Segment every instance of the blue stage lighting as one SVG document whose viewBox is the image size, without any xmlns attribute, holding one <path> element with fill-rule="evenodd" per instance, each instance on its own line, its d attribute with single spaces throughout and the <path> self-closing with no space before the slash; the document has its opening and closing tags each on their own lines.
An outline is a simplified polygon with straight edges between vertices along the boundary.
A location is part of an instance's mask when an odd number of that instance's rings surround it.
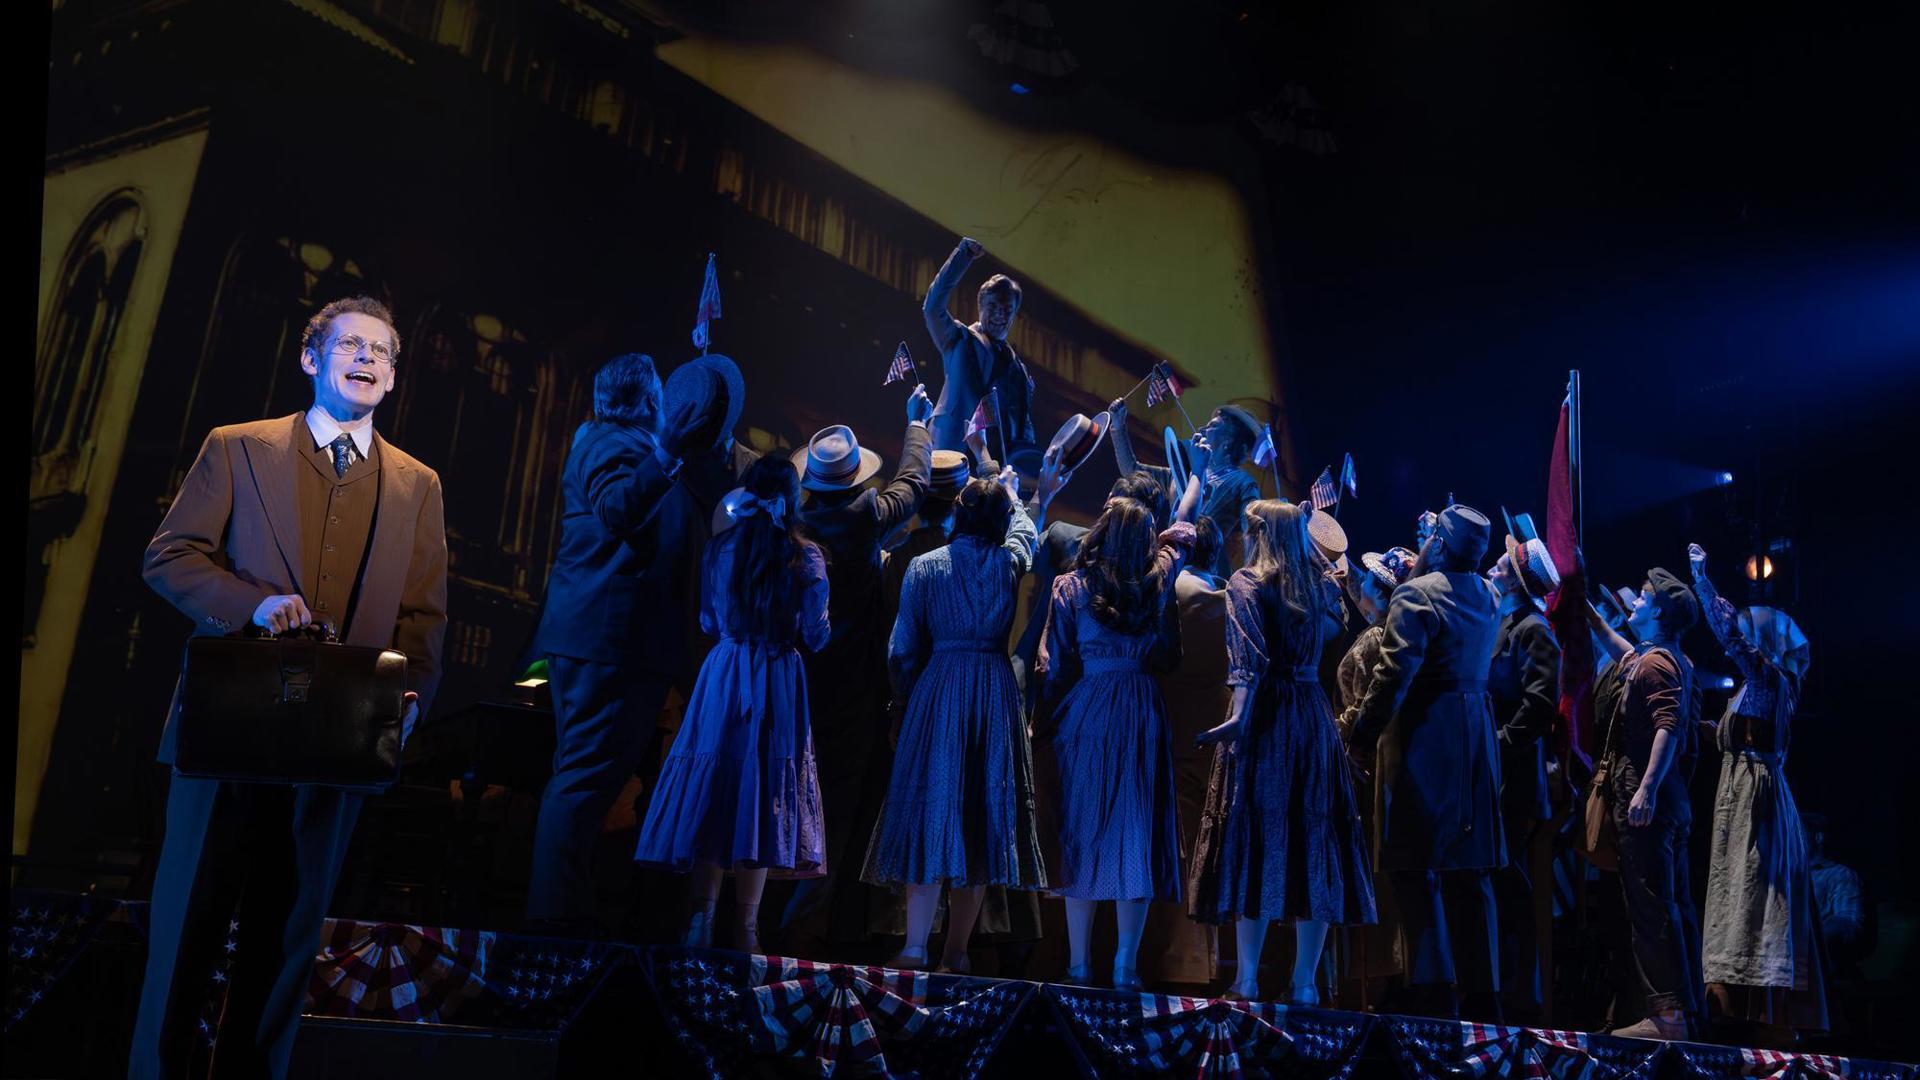
<svg viewBox="0 0 1920 1080">
<path fill-rule="evenodd" d="M 1717 679 L 1718 688 L 1722 690 L 1733 690 L 1736 681 L 1733 676 L 1724 675 Z"/>
<path fill-rule="evenodd" d="M 1029 88 L 1018 82 L 1014 82 L 1009 87 L 1010 91 L 1017 95 L 1024 95 L 1030 92 Z"/>
<path fill-rule="evenodd" d="M 1726 487 L 1731 486 L 1734 481 L 1734 474 L 1730 471 L 1722 471 L 1717 473 L 1715 478 L 1717 486 Z"/>
</svg>

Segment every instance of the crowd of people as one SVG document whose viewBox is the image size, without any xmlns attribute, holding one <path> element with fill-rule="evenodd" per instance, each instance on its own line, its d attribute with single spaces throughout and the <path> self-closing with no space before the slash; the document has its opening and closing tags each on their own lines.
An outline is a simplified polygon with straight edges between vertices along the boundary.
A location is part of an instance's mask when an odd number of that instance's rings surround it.
<svg viewBox="0 0 1920 1080">
<path fill-rule="evenodd" d="M 1810 857 L 1782 767 L 1807 657 L 1805 635 L 1773 609 L 1738 610 L 1715 590 L 1697 545 L 1683 577 L 1657 567 L 1611 612 L 1587 604 L 1583 648 L 1565 651 L 1546 612 L 1564 573 L 1540 539 L 1508 534 L 1490 562 L 1491 520 L 1464 504 L 1420 514 L 1409 545 L 1354 552 L 1332 513 L 1262 494 L 1248 466 L 1266 424 L 1224 404 L 1159 468 L 1135 459 L 1125 398 L 1037 444 L 1029 415 L 1034 383 L 1008 342 L 1021 290 L 1002 274 L 981 285 L 971 325 L 948 313 L 949 296 L 983 247 L 962 239 L 930 289 L 923 314 L 944 363 L 941 393 L 908 392 L 900 461 L 884 483 L 881 458 L 844 425 L 825 427 L 800 448 L 757 454 L 734 439 L 747 388 L 731 359 L 705 354 L 661 376 L 648 356 L 627 353 L 602 366 L 563 471 L 561 538 L 536 643 L 549 675 L 558 744 L 536 827 L 528 923 L 548 933 L 597 933 L 593 851 L 609 811 L 636 774 L 646 778 L 635 861 L 687 876 L 684 942 L 834 959 L 885 941 L 894 967 L 966 972 L 991 943 L 1001 972 L 1091 985 L 1212 984 L 1232 996 L 1314 1005 L 1353 985 L 1391 1011 L 1493 1022 L 1539 1021 L 1550 998 L 1555 854 L 1575 832 L 1624 910 L 1614 1025 L 1628 1035 L 1682 1039 L 1728 1023 L 1744 1042 L 1783 1042 L 1827 1027 Z M 418 711 L 431 701 L 447 614 L 438 476 L 372 433 L 372 411 L 394 380 L 400 340 L 383 305 L 355 297 L 317 312 L 301 344 L 317 400 L 307 415 L 214 431 L 148 553 L 148 578 L 206 634 L 331 622 L 344 636 L 405 650 Z M 252 910 L 228 1012 L 246 1024 L 230 1052 L 284 1075 L 300 985 L 359 799 L 308 787 L 275 799 L 223 781 L 177 781 L 171 796 L 134 1074 L 166 1073 L 193 1041 L 181 993 L 237 896 Z M 1688 782 L 1707 742 L 1721 757 L 1704 917 L 1690 895 Z M 1702 617 L 1740 672 L 1740 688 L 1714 721 L 1680 637 Z M 1566 737 L 1561 667 L 1591 651 L 1599 751 L 1590 770 Z M 1089 527 L 1048 519 L 1056 495 L 1106 445 L 1121 473 Z M 1261 956 L 1274 921 L 1291 924 L 1293 964 L 1285 984 L 1262 985 Z M 1032 943 L 1064 916 L 1064 970 L 1032 963 Z M 697 671 L 664 754 L 656 728 L 676 685 Z M 1114 947 L 1095 958 L 1096 920 L 1111 905 Z M 714 932 L 730 875 L 732 925 Z"/>
</svg>

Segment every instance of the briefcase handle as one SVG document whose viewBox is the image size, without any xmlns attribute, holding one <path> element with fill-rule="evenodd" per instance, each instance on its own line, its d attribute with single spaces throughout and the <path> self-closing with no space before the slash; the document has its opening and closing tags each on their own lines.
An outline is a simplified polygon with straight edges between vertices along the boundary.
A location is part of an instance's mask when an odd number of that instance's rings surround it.
<svg viewBox="0 0 1920 1080">
<path fill-rule="evenodd" d="M 305 638 L 322 643 L 335 644 L 340 643 L 336 630 L 330 623 L 315 622 L 303 627 L 293 628 L 277 634 L 269 630 L 250 623 L 241 632 L 240 637 L 254 639 L 263 639 L 286 640 Z"/>
</svg>

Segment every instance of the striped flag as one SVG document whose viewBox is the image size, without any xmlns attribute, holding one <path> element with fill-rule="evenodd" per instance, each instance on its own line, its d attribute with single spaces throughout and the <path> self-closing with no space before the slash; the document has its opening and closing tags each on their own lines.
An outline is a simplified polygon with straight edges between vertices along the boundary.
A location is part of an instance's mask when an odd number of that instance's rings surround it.
<svg viewBox="0 0 1920 1080">
<path fill-rule="evenodd" d="M 914 370 L 914 365 L 906 343 L 902 340 L 898 346 L 887 371 L 883 386 L 906 380 Z"/>
<path fill-rule="evenodd" d="M 1346 493 L 1357 497 L 1357 484 L 1353 460 L 1350 452 L 1345 454 L 1340 477 L 1340 486 Z"/>
<path fill-rule="evenodd" d="M 1314 511 L 1322 510 L 1339 502 L 1338 489 L 1335 484 L 1331 467 L 1327 467 L 1313 483 L 1310 490 L 1310 501 Z"/>
<path fill-rule="evenodd" d="M 1170 368 L 1164 363 L 1155 363 L 1148 378 L 1147 396 L 1146 400 L 1148 407 L 1152 407 L 1169 398 L 1177 398 L 1182 394 L 1182 390 Z"/>
<path fill-rule="evenodd" d="M 998 404 L 996 387 L 980 399 L 972 416 L 969 420 L 964 437 L 971 438 L 976 434 L 993 428 L 997 424 Z"/>
<path fill-rule="evenodd" d="M 711 252 L 708 258 L 692 336 L 693 343 L 705 353 L 711 341 L 709 327 L 709 322 L 722 316 L 721 301 L 717 277 L 715 255 Z"/>
<path fill-rule="evenodd" d="M 1275 462 L 1277 454 L 1274 444 L 1271 424 L 1263 425 L 1252 454 L 1252 460 L 1255 467 L 1266 468 L 1271 467 Z"/>
</svg>

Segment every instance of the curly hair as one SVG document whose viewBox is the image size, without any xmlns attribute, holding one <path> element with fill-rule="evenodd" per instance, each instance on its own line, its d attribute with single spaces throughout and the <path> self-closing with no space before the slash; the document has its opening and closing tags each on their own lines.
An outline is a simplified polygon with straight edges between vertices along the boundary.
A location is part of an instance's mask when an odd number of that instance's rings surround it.
<svg viewBox="0 0 1920 1080">
<path fill-rule="evenodd" d="M 365 295 L 357 295 L 332 301 L 321 308 L 310 317 L 303 330 L 301 338 L 301 350 L 315 354 L 328 337 L 333 320 L 339 315 L 349 313 L 363 314 L 381 320 L 392 330 L 392 343 L 395 356 L 399 354 L 401 341 L 391 310 L 381 301 Z"/>
<path fill-rule="evenodd" d="M 1089 591 L 1093 616 L 1103 625 L 1123 634 L 1138 634 L 1151 628 L 1160 614 L 1168 584 L 1154 557 L 1158 547 L 1158 528 L 1150 510 L 1136 499 L 1111 499 L 1083 541 L 1075 563 Z"/>
</svg>

